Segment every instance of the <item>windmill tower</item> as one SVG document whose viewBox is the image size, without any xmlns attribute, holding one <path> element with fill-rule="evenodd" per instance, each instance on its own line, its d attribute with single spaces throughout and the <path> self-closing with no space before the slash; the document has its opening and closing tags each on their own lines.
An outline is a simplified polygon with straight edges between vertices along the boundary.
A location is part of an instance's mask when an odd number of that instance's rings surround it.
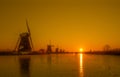
<svg viewBox="0 0 120 77">
<path fill-rule="evenodd" d="M 52 51 L 53 53 L 52 48 L 54 45 L 51 45 L 51 40 L 49 45 L 47 45 L 47 51 L 45 52 L 50 53 L 52 53 Z"/>
<path fill-rule="evenodd" d="M 19 36 L 19 38 L 16 45 L 15 50 L 17 50 L 19 52 L 31 52 L 33 48 L 32 37 L 31 39 L 31 34 L 28 24 L 27 20 L 26 19 L 27 32 L 21 33 Z"/>
</svg>

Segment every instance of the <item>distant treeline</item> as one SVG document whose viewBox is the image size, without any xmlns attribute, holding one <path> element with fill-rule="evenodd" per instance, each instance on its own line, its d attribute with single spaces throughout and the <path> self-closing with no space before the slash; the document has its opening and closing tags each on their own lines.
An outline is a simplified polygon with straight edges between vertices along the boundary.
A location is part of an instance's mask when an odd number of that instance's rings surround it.
<svg viewBox="0 0 120 77">
<path fill-rule="evenodd" d="M 94 51 L 84 52 L 82 53 L 91 54 L 95 54 L 108 55 L 120 55 L 120 50 L 110 50 L 108 51 Z"/>
</svg>

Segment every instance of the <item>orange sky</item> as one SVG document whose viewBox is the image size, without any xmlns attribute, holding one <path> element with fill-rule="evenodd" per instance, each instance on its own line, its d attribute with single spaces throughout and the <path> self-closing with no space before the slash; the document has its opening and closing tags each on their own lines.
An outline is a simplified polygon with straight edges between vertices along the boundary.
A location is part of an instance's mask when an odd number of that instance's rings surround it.
<svg viewBox="0 0 120 77">
<path fill-rule="evenodd" d="M 0 49 L 14 49 L 16 43 L 18 38 L 19 34 L 26 31 L 26 23 L 25 21 L 27 17 L 31 31 L 32 37 L 34 44 L 34 48 L 37 50 L 41 48 L 46 48 L 46 46 L 49 42 L 50 39 L 52 43 L 55 47 L 57 46 L 61 48 L 65 49 L 69 51 L 78 51 L 80 47 L 85 49 L 83 50 L 91 50 L 89 49 L 96 50 L 100 50 L 102 49 L 104 45 L 108 44 L 113 48 L 119 48 L 120 46 L 120 31 L 119 33 L 120 25 L 120 5 L 120 1 L 118 0 L 70 0 L 20 0 L 1 0 L 0 3 Z"/>
</svg>

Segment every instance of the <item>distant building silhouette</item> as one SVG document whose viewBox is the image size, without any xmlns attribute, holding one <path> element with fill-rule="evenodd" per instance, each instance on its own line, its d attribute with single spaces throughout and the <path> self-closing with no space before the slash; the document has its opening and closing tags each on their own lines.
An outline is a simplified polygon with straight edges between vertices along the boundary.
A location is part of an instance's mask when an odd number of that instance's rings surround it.
<svg viewBox="0 0 120 77">
<path fill-rule="evenodd" d="M 60 52 L 62 52 L 62 49 L 60 49 Z"/>
<path fill-rule="evenodd" d="M 47 45 L 47 51 L 45 52 L 50 53 L 52 52 L 52 45 Z"/>
<path fill-rule="evenodd" d="M 52 53 L 53 52 L 52 49 L 53 45 L 51 45 L 51 40 L 49 45 L 47 45 L 47 49 L 46 52 L 48 53 Z"/>
<path fill-rule="evenodd" d="M 39 53 L 45 53 L 45 50 L 43 49 L 38 50 L 41 52 Z"/>
<path fill-rule="evenodd" d="M 59 52 L 59 48 L 56 48 L 55 52 L 58 53 Z"/>
</svg>

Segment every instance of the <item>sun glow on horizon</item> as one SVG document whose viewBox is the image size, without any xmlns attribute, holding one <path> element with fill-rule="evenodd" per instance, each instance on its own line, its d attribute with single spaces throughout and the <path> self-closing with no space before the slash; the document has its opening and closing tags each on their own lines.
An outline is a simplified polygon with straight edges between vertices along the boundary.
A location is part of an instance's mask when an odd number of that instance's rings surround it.
<svg viewBox="0 0 120 77">
<path fill-rule="evenodd" d="M 80 48 L 79 51 L 82 52 L 83 52 L 83 48 Z"/>
</svg>

